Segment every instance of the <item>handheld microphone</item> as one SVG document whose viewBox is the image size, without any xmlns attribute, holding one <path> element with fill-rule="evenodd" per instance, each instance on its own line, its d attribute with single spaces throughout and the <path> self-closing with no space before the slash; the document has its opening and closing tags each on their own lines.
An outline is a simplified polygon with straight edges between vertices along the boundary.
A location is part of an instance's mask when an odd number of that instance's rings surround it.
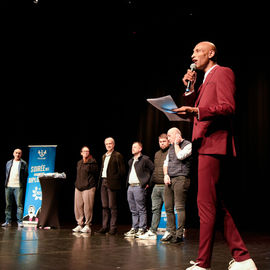
<svg viewBox="0 0 270 270">
<path fill-rule="evenodd" d="M 190 88 L 189 90 L 191 83 L 191 81 L 188 81 L 187 88 L 186 89 L 185 96 L 187 96 L 193 93 L 195 91 L 190 91 Z M 197 70 L 196 69 L 196 64 L 194 63 L 193 62 L 190 66 L 191 71 Z"/>
</svg>

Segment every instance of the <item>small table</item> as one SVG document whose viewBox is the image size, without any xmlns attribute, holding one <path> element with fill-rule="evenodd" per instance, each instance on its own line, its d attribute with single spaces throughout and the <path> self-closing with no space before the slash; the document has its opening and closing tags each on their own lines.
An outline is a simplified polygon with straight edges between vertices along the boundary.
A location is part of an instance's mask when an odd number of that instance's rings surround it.
<svg viewBox="0 0 270 270">
<path fill-rule="evenodd" d="M 65 179 L 56 177 L 49 176 L 40 176 L 39 179 L 42 191 L 42 202 L 40 214 L 39 213 L 38 227 L 43 229 L 48 227 L 51 228 L 60 228 L 59 217 L 58 212 L 59 200 L 58 202 L 59 194 L 61 191 L 63 183 L 64 183 Z"/>
</svg>

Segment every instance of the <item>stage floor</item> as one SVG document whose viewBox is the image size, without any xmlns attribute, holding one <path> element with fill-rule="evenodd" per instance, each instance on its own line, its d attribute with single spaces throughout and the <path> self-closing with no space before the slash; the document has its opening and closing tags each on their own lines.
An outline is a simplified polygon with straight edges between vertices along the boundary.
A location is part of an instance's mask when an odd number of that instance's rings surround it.
<svg viewBox="0 0 270 270">
<path fill-rule="evenodd" d="M 196 259 L 198 244 L 198 229 L 187 229 L 184 243 L 171 245 L 164 244 L 159 241 L 162 235 L 158 235 L 158 240 L 149 240 L 129 239 L 123 238 L 123 233 L 131 229 L 127 226 L 119 226 L 119 230 L 118 234 L 113 236 L 107 235 L 98 235 L 93 232 L 100 228 L 93 226 L 91 234 L 72 233 L 72 226 L 64 226 L 59 229 L 44 230 L 31 228 L 25 228 L 19 229 L 15 226 L 7 228 L 0 228 L 0 270 L 6 270 L 21 269 L 25 270 L 50 269 L 72 269 L 76 270 L 85 269 L 101 270 L 126 269 L 146 269 L 150 270 L 158 269 L 169 270 L 176 269 L 180 270 L 185 269 L 189 266 L 189 261 Z M 252 257 L 257 265 L 259 270 L 270 270 L 270 234 L 261 232 L 241 232 Z M 226 270 L 231 259 L 227 246 L 219 232 L 216 237 L 211 270 Z"/>
</svg>

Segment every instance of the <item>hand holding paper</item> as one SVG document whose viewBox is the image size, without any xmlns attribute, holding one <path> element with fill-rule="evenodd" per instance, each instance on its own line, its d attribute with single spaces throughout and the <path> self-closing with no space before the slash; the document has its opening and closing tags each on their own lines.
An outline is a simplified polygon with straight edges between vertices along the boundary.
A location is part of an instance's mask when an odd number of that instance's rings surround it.
<svg viewBox="0 0 270 270">
<path fill-rule="evenodd" d="M 177 115 L 178 112 L 176 111 L 178 108 L 174 101 L 170 95 L 166 95 L 168 96 L 161 97 L 159 98 L 147 99 L 148 102 L 161 111 L 167 116 L 170 121 L 190 121 L 190 119 L 185 119 L 187 118 L 183 115 L 185 117 L 179 117 L 181 116 Z"/>
<path fill-rule="evenodd" d="M 186 106 L 182 106 L 182 107 L 172 110 L 177 114 L 182 116 L 183 117 L 198 116 L 198 108 L 194 107 Z"/>
</svg>

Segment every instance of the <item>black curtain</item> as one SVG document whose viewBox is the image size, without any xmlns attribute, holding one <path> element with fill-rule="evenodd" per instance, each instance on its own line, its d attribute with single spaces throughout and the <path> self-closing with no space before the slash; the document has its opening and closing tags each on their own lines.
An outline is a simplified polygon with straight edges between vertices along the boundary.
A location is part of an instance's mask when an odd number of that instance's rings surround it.
<svg viewBox="0 0 270 270">
<path fill-rule="evenodd" d="M 215 43 L 219 51 L 218 61 L 220 65 L 231 67 L 235 73 L 237 86 L 237 109 L 235 126 L 238 155 L 234 168 L 230 168 L 232 177 L 229 182 L 232 190 L 232 200 L 237 222 L 242 226 L 261 228 L 269 228 L 269 221 L 264 220 L 270 202 L 268 177 L 269 129 L 269 58 L 265 30 L 267 15 L 261 7 L 260 12 L 255 8 L 237 10 L 229 6 L 204 10 L 181 6 L 178 0 L 165 4 L 142 1 L 120 1 L 116 6 L 111 0 L 109 5 L 102 1 L 85 4 L 74 1 L 40 1 L 38 5 L 30 1 L 24 7 L 22 2 L 12 2 L 1 18 L 3 23 L 1 57 L 2 76 L 1 80 L 2 98 L 0 111 L 1 115 L 1 163 L 2 179 L 4 179 L 6 161 L 11 159 L 14 148 L 22 147 L 25 160 L 28 160 L 28 144 L 57 144 L 56 170 L 66 172 L 70 181 L 66 199 L 70 209 L 66 216 L 69 221 L 73 219 L 72 200 L 76 163 L 80 158 L 79 151 L 84 144 L 89 145 L 93 155 L 100 163 L 104 149 L 104 139 L 109 136 L 114 136 L 117 150 L 124 154 L 126 162 L 131 156 L 131 143 L 140 139 L 144 145 L 143 152 L 152 158 L 158 149 L 158 136 L 174 126 L 179 127 L 186 139 L 191 140 L 192 128 L 191 123 L 181 122 L 171 122 L 160 112 L 148 103 L 146 99 L 170 94 L 177 104 L 181 105 L 184 101 L 182 97 L 184 90 L 181 79 L 191 62 L 192 49 L 199 41 L 208 40 Z M 194 179 L 188 206 L 190 224 L 197 224 L 196 201 L 196 179 Z M 2 183 L 1 192 L 1 217 L 4 218 L 4 187 Z"/>
</svg>

